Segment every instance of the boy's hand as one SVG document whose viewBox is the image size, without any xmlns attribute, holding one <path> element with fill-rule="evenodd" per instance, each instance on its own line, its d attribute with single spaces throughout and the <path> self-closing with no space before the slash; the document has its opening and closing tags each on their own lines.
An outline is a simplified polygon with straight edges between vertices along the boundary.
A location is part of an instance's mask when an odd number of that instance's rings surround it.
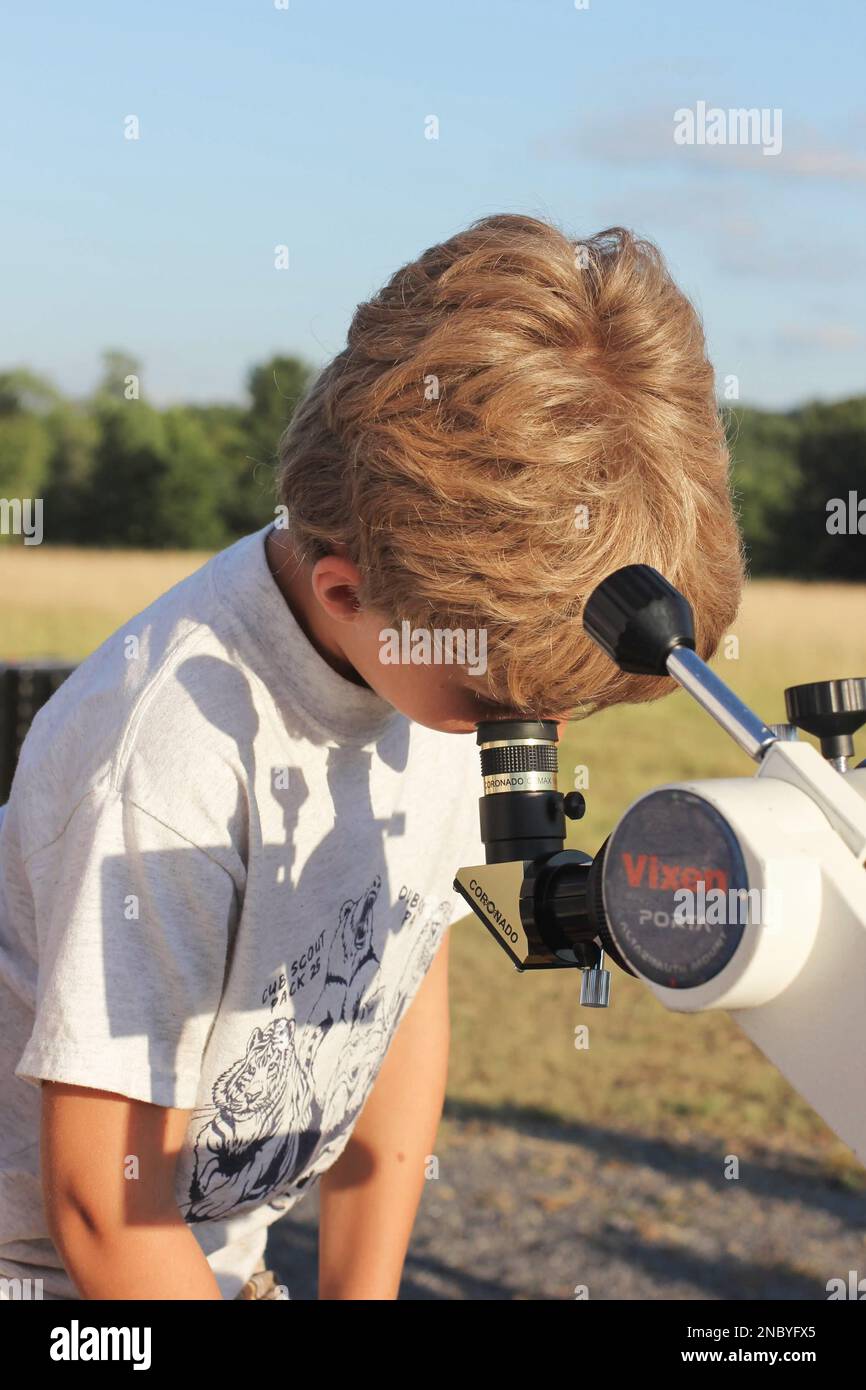
<svg viewBox="0 0 866 1390">
<path fill-rule="evenodd" d="M 174 1198 L 175 1170 L 190 1112 L 153 1105 L 109 1092 L 58 1082 L 42 1081 L 41 1158 L 43 1192 L 50 1234 L 76 1287 L 84 1299 L 222 1299 L 222 1294 L 204 1253 L 180 1213 Z"/>
</svg>

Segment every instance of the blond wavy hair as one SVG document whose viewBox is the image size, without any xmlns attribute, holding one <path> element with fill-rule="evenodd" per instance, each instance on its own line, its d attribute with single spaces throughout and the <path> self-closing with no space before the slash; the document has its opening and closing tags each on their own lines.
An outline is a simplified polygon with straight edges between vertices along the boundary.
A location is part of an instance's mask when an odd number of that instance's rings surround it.
<svg viewBox="0 0 866 1390">
<path fill-rule="evenodd" d="M 487 629 L 486 697 L 534 715 L 569 710 L 576 716 L 617 703 L 655 699 L 674 688 L 670 679 L 622 674 L 581 630 L 582 605 L 606 574 L 630 562 L 652 564 L 688 596 L 694 610 L 698 651 L 708 660 L 737 610 L 743 581 L 743 551 L 730 494 L 728 452 L 699 316 L 673 281 L 657 246 L 618 226 L 575 241 L 547 221 L 504 213 L 482 219 L 400 268 L 379 292 L 356 308 L 345 347 L 316 378 L 280 441 L 278 493 L 294 548 L 308 563 L 342 547 L 361 571 L 360 601 L 385 615 L 390 626 Z"/>
</svg>

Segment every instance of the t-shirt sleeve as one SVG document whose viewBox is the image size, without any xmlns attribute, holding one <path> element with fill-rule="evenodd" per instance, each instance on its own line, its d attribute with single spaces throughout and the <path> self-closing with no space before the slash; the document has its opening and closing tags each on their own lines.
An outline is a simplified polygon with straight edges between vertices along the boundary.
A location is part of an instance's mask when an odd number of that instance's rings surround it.
<svg viewBox="0 0 866 1390">
<path fill-rule="evenodd" d="M 107 1090 L 163 1106 L 194 1108 L 205 1047 L 221 999 L 238 904 L 238 888 L 231 874 L 208 853 L 116 791 L 90 794 L 76 809 L 60 837 L 28 860 L 28 876 L 33 893 L 38 964 L 35 1017 L 31 1034 L 14 1073 L 37 1086 L 42 1078 Z"/>
</svg>

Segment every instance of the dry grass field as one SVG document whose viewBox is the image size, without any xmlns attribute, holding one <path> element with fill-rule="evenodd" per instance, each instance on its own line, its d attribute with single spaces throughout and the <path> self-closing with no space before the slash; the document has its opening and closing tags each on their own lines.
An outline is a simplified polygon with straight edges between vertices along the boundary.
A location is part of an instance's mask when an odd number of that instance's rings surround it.
<svg viewBox="0 0 866 1390">
<path fill-rule="evenodd" d="M 686 1015 L 667 1013 L 643 986 L 614 969 L 612 1007 L 606 1012 L 580 1010 L 577 972 L 563 971 L 518 975 L 475 920 L 468 917 L 454 929 L 452 947 L 453 1036 L 449 1096 L 457 1106 L 540 1115 L 625 1133 L 718 1145 L 719 1154 L 770 1151 L 818 1160 L 822 1171 L 856 1187 L 865 1179 L 861 1166 L 725 1014 Z M 119 625 L 207 559 L 202 554 L 84 552 L 46 547 L 0 550 L 0 659 L 53 656 L 80 660 Z M 607 711 L 571 727 L 560 751 L 560 786 L 569 789 L 576 764 L 588 768 L 588 816 L 571 831 L 570 845 L 594 853 L 630 801 L 645 789 L 686 776 L 752 775 L 753 765 L 681 692 L 653 705 Z M 736 658 L 715 660 L 720 673 L 768 722 L 784 719 L 784 685 L 822 678 L 866 675 L 866 589 L 763 581 L 750 586 L 732 633 L 739 640 Z M 573 1032 L 579 1023 L 589 1023 L 590 1047 L 576 1051 Z M 857 755 L 866 755 L 862 737 Z"/>
</svg>

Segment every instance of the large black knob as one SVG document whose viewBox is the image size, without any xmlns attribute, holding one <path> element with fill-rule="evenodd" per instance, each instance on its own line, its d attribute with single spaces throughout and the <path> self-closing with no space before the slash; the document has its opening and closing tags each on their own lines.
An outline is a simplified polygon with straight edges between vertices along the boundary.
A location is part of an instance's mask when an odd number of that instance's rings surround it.
<svg viewBox="0 0 866 1390">
<path fill-rule="evenodd" d="M 675 646 L 695 647 L 694 628 L 691 609 L 687 599 L 651 566 L 637 564 L 624 567 L 608 576 L 596 587 L 585 606 L 583 624 L 585 631 L 611 658 L 625 672 L 649 675 L 667 675 L 666 658 Z"/>
<path fill-rule="evenodd" d="M 824 758 L 850 758 L 854 752 L 852 735 L 866 720 L 866 678 L 849 678 L 803 684 L 785 689 L 785 703 L 789 722 L 819 738 Z"/>
</svg>

